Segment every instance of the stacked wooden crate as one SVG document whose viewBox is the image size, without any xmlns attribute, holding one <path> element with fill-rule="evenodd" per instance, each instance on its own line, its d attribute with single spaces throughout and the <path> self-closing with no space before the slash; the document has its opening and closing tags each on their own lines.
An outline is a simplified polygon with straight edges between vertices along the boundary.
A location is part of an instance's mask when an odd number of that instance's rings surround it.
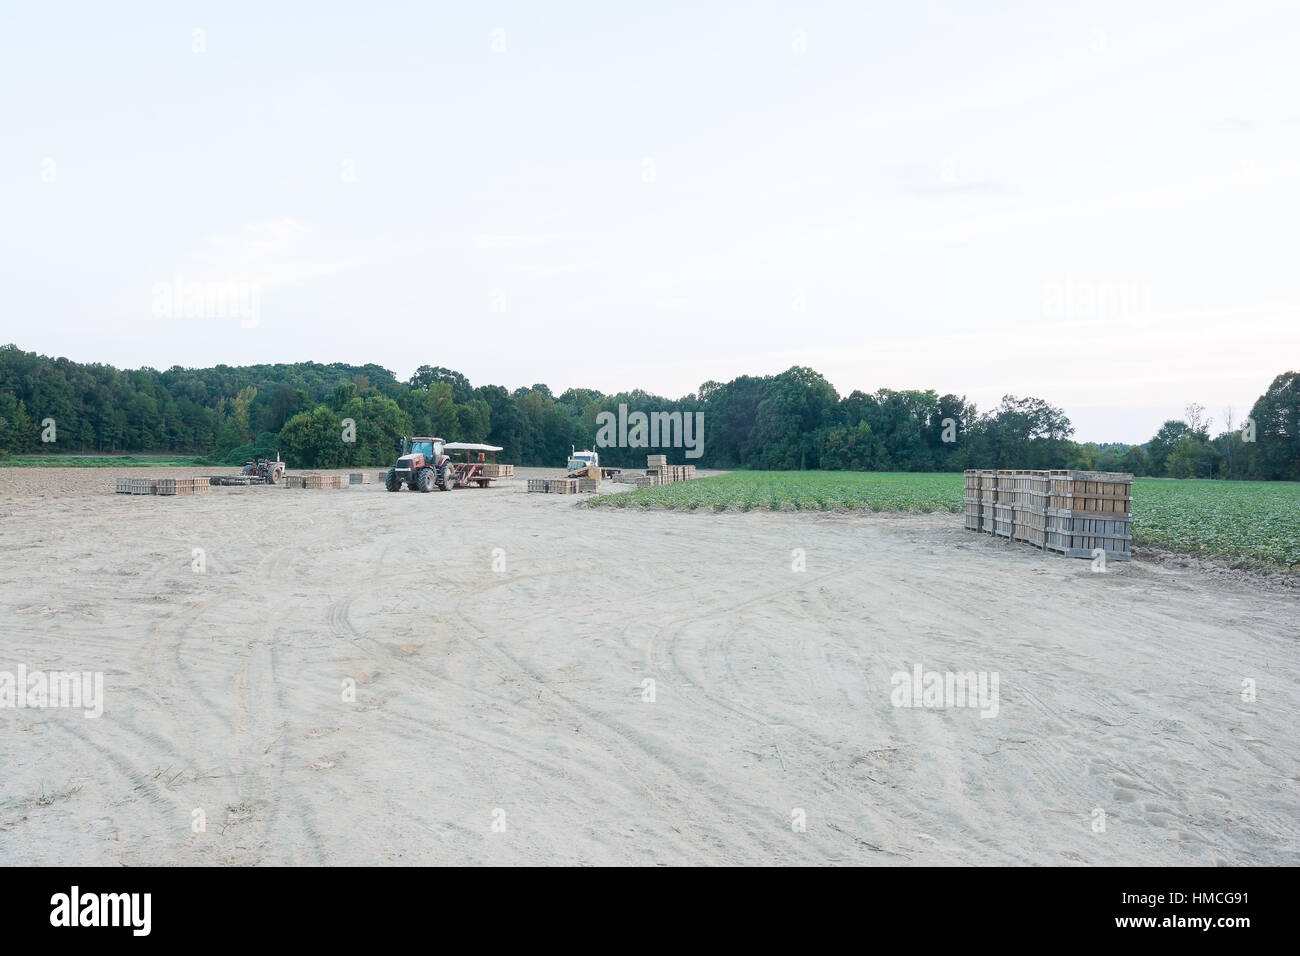
<svg viewBox="0 0 1300 956">
<path fill-rule="evenodd" d="M 1131 508 L 1133 475 L 1125 473 L 1088 472 L 1071 470 L 1031 470 L 965 471 L 965 527 L 1028 543 L 1040 549 L 1075 557 L 1093 557 L 1095 549 L 1102 549 L 1110 560 L 1128 560 L 1131 555 Z"/>
<path fill-rule="evenodd" d="M 341 475 L 329 475 L 309 474 L 301 477 L 301 487 L 305 489 L 326 490 L 336 490 L 342 487 Z"/>
<path fill-rule="evenodd" d="M 349 485 L 363 485 L 371 483 L 371 478 L 369 473 L 350 473 L 348 476 Z"/>
<path fill-rule="evenodd" d="M 996 499 L 994 506 L 994 519 L 993 534 L 1012 539 L 1014 532 L 1014 470 L 1004 470 L 996 471 L 995 481 Z"/>
<path fill-rule="evenodd" d="M 579 492 L 579 479 L 573 478 L 552 478 L 548 479 L 528 479 L 527 486 L 527 492 L 533 492 L 555 494 L 575 494 Z M 584 479 L 594 482 L 596 479 Z"/>
<path fill-rule="evenodd" d="M 1046 513 L 1049 491 L 1049 472 L 1037 470 L 1014 470 L 1012 477 L 1013 491 L 1012 502 L 1014 510 L 1013 519 L 1013 539 L 1031 544 L 1040 549 L 1044 547 L 1046 527 Z"/>
<path fill-rule="evenodd" d="M 658 479 L 650 484 L 664 484 L 675 482 L 691 480 L 695 478 L 696 465 L 668 465 L 666 455 L 647 455 L 647 462 L 646 475 Z"/>
<path fill-rule="evenodd" d="M 981 522 L 980 531 L 991 534 L 995 532 L 995 513 L 994 506 L 997 501 L 997 471 L 989 469 L 984 469 L 978 471 L 981 506 Z"/>
<path fill-rule="evenodd" d="M 1133 475 L 1125 473 L 1059 471 L 1051 473 L 1049 505 L 1047 510 L 1046 549 L 1074 557 L 1091 557 L 1096 549 L 1102 549 L 1109 560 L 1128 560 L 1131 556 L 1131 508 Z"/>
<path fill-rule="evenodd" d="M 155 494 L 162 495 L 171 495 L 190 496 L 209 493 L 211 487 L 208 477 L 194 477 L 192 478 L 164 478 L 154 480 Z"/>
<path fill-rule="evenodd" d="M 599 479 L 593 478 L 578 478 L 578 493 L 595 493 L 598 489 L 599 483 Z"/>
<path fill-rule="evenodd" d="M 980 472 L 976 470 L 965 470 L 964 478 L 965 530 L 981 531 L 981 512 L 982 502 L 980 496 Z"/>
<path fill-rule="evenodd" d="M 491 463 L 484 463 L 481 467 L 482 476 L 486 478 L 500 479 L 513 478 L 515 465 L 511 464 Z"/>
<path fill-rule="evenodd" d="M 146 478 L 129 478 L 117 477 L 116 482 L 116 493 L 136 495 L 150 495 L 155 493 L 154 479 Z"/>
</svg>

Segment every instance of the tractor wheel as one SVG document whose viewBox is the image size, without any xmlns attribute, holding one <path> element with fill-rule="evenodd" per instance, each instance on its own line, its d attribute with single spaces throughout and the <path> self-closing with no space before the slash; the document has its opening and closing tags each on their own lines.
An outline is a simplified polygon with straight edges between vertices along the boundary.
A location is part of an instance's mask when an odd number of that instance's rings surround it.
<svg viewBox="0 0 1300 956">
<path fill-rule="evenodd" d="M 443 472 L 441 486 L 441 490 L 446 491 L 454 490 L 457 483 L 456 473 L 454 469 L 450 467 L 446 467 Z"/>
<path fill-rule="evenodd" d="M 430 492 L 434 489 L 436 481 L 435 473 L 432 469 L 426 468 L 419 473 L 419 487 L 420 491 L 426 493 Z"/>
<path fill-rule="evenodd" d="M 394 492 L 401 490 L 401 482 L 396 473 L 396 468 L 390 468 L 385 477 L 385 486 L 387 491 Z"/>
</svg>

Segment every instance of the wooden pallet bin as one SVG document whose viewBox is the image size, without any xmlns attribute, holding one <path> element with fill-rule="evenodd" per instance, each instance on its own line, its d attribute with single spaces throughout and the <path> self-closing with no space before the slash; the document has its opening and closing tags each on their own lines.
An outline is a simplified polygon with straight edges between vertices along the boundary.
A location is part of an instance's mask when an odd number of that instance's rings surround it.
<svg viewBox="0 0 1300 956">
<path fill-rule="evenodd" d="M 1068 470 L 1050 472 L 1050 491 L 1048 507 L 1058 511 L 1068 511 L 1078 514 L 1089 514 L 1119 516 L 1130 516 L 1131 508 L 1133 475 L 1126 473 L 1091 472 Z"/>
<path fill-rule="evenodd" d="M 1010 539 L 1014 533 L 1014 505 L 1008 503 L 1004 504 L 1000 502 L 993 505 L 994 519 L 993 534 Z"/>
<path fill-rule="evenodd" d="M 1050 509 L 1046 516 L 1045 549 L 1070 557 L 1092 558 L 1096 549 L 1104 551 L 1107 559 L 1123 561 L 1131 560 L 1131 519 L 1125 516 L 1100 516 Z"/>
</svg>

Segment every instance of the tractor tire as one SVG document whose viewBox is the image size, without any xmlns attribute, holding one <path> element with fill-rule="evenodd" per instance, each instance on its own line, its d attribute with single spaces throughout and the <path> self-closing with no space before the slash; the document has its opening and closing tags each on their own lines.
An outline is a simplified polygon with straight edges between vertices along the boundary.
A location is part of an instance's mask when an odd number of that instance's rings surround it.
<svg viewBox="0 0 1300 956">
<path fill-rule="evenodd" d="M 450 467 L 446 467 L 443 471 L 441 481 L 439 486 L 442 491 L 449 491 L 455 489 L 457 482 L 456 473 L 454 469 Z"/>
<path fill-rule="evenodd" d="M 434 489 L 436 482 L 436 477 L 433 469 L 425 468 L 420 471 L 419 476 L 419 487 L 420 491 L 426 493 L 430 492 Z"/>
<path fill-rule="evenodd" d="M 392 492 L 400 491 L 402 483 L 398 477 L 395 468 L 390 468 L 385 477 L 385 486 L 387 491 Z"/>
</svg>

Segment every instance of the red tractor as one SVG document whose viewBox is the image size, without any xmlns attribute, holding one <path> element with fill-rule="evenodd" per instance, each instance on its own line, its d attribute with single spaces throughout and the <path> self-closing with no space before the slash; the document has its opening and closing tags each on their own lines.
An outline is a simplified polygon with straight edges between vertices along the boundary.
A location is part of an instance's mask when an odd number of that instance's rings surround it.
<svg viewBox="0 0 1300 956">
<path fill-rule="evenodd" d="M 401 456 L 394 467 L 388 470 L 385 480 L 385 488 L 391 492 L 399 491 L 404 483 L 410 490 L 430 492 L 436 488 L 443 491 L 455 489 L 457 482 L 457 468 L 445 452 L 443 439 L 435 437 L 416 437 L 401 440 Z"/>
</svg>

